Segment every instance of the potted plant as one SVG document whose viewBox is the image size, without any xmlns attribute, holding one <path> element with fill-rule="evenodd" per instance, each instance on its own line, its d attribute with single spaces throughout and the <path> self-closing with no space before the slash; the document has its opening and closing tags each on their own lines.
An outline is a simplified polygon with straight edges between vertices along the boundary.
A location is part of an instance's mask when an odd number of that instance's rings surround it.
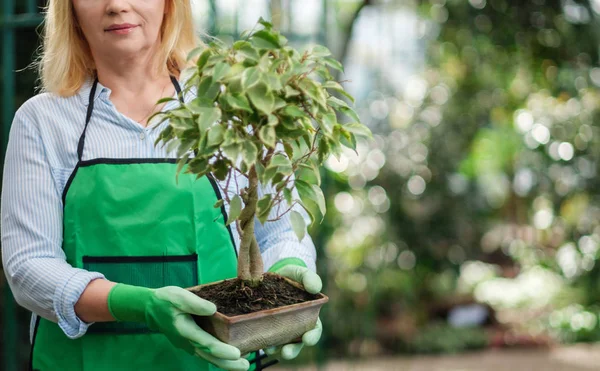
<svg viewBox="0 0 600 371">
<path fill-rule="evenodd" d="M 231 196 L 225 185 L 222 199 L 214 207 L 221 207 L 224 201 L 230 205 L 227 223 L 236 223 L 240 239 L 238 262 L 238 278 L 188 289 L 196 293 L 203 290 L 219 290 L 220 285 L 234 285 L 244 301 L 249 291 L 254 292 L 269 280 L 280 286 L 275 290 L 295 290 L 299 303 L 248 314 L 226 315 L 219 311 L 209 319 L 196 319 L 201 326 L 221 340 L 238 347 L 244 353 L 292 341 L 314 326 L 318 318 L 320 307 L 328 300 L 324 294 L 310 295 L 297 283 L 263 271 L 263 263 L 254 233 L 255 217 L 261 223 L 268 223 L 271 210 L 278 210 L 275 220 L 290 212 L 292 227 L 300 240 L 305 236 L 307 226 L 301 214 L 291 208 L 297 204 L 305 208 L 313 221 L 326 213 L 326 204 L 320 185 L 320 167 L 331 154 L 339 157 L 343 146 L 356 149 L 356 136 L 370 136 L 370 131 L 360 123 L 359 117 L 347 102 L 330 94 L 335 91 L 353 102 L 352 98 L 332 76 L 329 69 L 343 71 L 342 66 L 324 46 L 316 46 L 302 54 L 287 44 L 287 39 L 261 18 L 260 30 L 242 33 L 242 39 L 228 46 L 217 40 L 207 46 L 197 47 L 187 58 L 197 62 L 184 72 L 187 76 L 184 90 L 194 88 L 198 98 L 175 109 L 158 113 L 163 121 L 167 119 L 171 122 L 160 134 L 156 144 L 168 145 L 178 153 L 178 175 L 181 170 L 200 176 L 211 175 L 228 185 L 234 171 L 248 178 L 248 186 Z M 273 190 L 259 199 L 257 191 L 260 185 Z M 353 121 L 345 124 L 337 122 L 342 113 Z"/>
</svg>

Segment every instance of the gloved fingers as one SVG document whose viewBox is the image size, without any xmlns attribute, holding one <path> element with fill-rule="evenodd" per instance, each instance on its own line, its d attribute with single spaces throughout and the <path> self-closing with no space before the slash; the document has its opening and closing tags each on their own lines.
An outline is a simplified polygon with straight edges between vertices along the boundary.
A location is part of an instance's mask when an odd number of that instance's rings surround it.
<svg viewBox="0 0 600 371">
<path fill-rule="evenodd" d="M 167 334 L 165 334 L 170 342 L 176 347 L 181 349 L 185 351 L 187 353 L 191 355 L 194 355 L 196 349 L 189 340 L 186 339 L 180 336 L 171 336 Z"/>
<path fill-rule="evenodd" d="M 309 346 L 313 346 L 317 344 L 321 337 L 323 329 L 321 320 L 319 318 L 314 329 L 310 330 L 303 335 L 302 340 L 304 345 Z"/>
<path fill-rule="evenodd" d="M 264 350 L 267 355 L 271 356 L 276 354 L 280 352 L 282 347 L 280 346 L 272 346 L 274 347 L 269 347 L 265 349 Z"/>
<path fill-rule="evenodd" d="M 199 297 L 191 292 L 182 288 L 172 286 L 156 290 L 156 296 L 160 299 L 169 301 L 180 310 L 186 313 L 202 316 L 211 316 L 216 312 L 217 308 L 215 304 Z"/>
<path fill-rule="evenodd" d="M 249 361 L 243 358 L 239 358 L 234 360 L 227 360 L 219 358 L 207 353 L 202 350 L 198 349 L 195 354 L 200 357 L 212 363 L 219 368 L 230 371 L 246 371 L 249 369 L 250 365 Z"/>
<path fill-rule="evenodd" d="M 239 349 L 231 345 L 222 342 L 210 334 L 201 329 L 193 320 L 190 315 L 184 314 L 175 317 L 175 328 L 181 336 L 189 340 L 196 350 L 200 350 L 215 357 L 226 360 L 236 360 L 240 358 L 241 354 Z"/>
<path fill-rule="evenodd" d="M 293 265 L 286 265 L 275 272 L 278 274 L 284 276 L 293 280 L 303 285 L 307 292 L 314 294 L 316 294 L 320 292 L 322 288 L 322 282 L 320 277 L 314 272 L 307 268 L 299 266 Z"/>
<path fill-rule="evenodd" d="M 296 358 L 301 351 L 303 349 L 304 345 L 303 343 L 293 343 L 291 344 L 287 344 L 283 346 L 281 350 L 281 354 L 282 358 L 286 360 L 290 360 Z"/>
</svg>

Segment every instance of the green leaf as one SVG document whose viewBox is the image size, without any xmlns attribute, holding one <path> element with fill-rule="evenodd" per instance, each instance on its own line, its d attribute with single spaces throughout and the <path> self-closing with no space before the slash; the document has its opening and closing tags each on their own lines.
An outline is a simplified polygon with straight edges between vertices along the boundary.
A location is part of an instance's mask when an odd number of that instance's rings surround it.
<svg viewBox="0 0 600 371">
<path fill-rule="evenodd" d="M 334 81 L 326 81 L 322 86 L 327 89 L 331 89 L 343 95 L 347 98 L 348 98 L 354 105 L 355 101 L 354 97 L 344 90 L 344 88 L 338 82 Z"/>
<path fill-rule="evenodd" d="M 280 122 L 284 128 L 288 129 L 289 130 L 295 130 L 298 126 L 298 124 L 299 120 L 287 116 L 283 116 Z"/>
<path fill-rule="evenodd" d="M 261 162 L 259 161 L 258 160 L 255 164 L 255 168 L 258 178 L 261 183 L 264 183 L 263 178 L 264 177 L 265 169 Z"/>
<path fill-rule="evenodd" d="M 242 63 L 236 63 L 232 65 L 231 65 L 225 77 L 224 78 L 225 81 L 229 80 L 233 78 L 239 78 L 239 77 L 243 72 L 246 68 Z"/>
<path fill-rule="evenodd" d="M 221 146 L 224 153 L 231 162 L 236 163 L 239 156 L 242 150 L 242 145 L 238 143 L 234 143 L 225 146 Z"/>
<path fill-rule="evenodd" d="M 294 210 L 292 210 L 290 214 L 290 220 L 294 231 L 300 241 L 304 239 L 306 232 L 306 226 L 305 221 L 302 215 L 298 212 Z"/>
<path fill-rule="evenodd" d="M 269 216 L 271 210 L 273 206 L 272 200 L 272 196 L 271 194 L 267 194 L 257 202 L 257 217 L 262 224 L 264 224 L 267 220 Z"/>
<path fill-rule="evenodd" d="M 224 141 L 223 146 L 229 145 L 235 143 L 237 143 L 238 139 L 234 130 L 226 130 L 224 136 Z"/>
<path fill-rule="evenodd" d="M 286 85 L 285 88 L 285 98 L 288 98 L 301 95 L 300 94 L 300 92 L 298 90 L 294 89 L 288 85 Z"/>
<path fill-rule="evenodd" d="M 212 67 L 213 67 L 210 71 L 214 71 L 214 67 L 217 64 L 221 62 L 225 61 L 225 57 L 221 55 L 217 54 L 218 55 L 212 55 L 208 60 L 206 64 L 205 69 L 210 70 L 207 68 Z"/>
<path fill-rule="evenodd" d="M 229 173 L 230 169 L 226 160 L 220 159 L 213 164 L 213 174 L 218 180 L 223 181 L 224 181 Z"/>
<path fill-rule="evenodd" d="M 182 132 L 194 128 L 194 122 L 192 119 L 188 119 L 177 117 L 171 117 L 170 120 L 169 124 L 172 129 L 173 130 Z"/>
<path fill-rule="evenodd" d="M 275 101 L 274 96 L 272 92 L 268 90 L 267 86 L 263 83 L 258 83 L 248 90 L 247 94 L 251 101 L 258 110 L 268 115 L 272 113 L 274 106 Z"/>
<path fill-rule="evenodd" d="M 251 46 L 251 44 L 247 41 L 243 40 L 239 40 L 235 42 L 234 43 L 232 46 L 233 50 L 240 50 L 245 47 L 247 46 Z"/>
<path fill-rule="evenodd" d="M 329 143 L 325 137 L 321 137 L 319 141 L 318 148 L 318 163 L 321 164 L 326 160 L 330 152 L 330 147 Z"/>
<path fill-rule="evenodd" d="M 184 108 L 180 108 L 170 111 L 170 113 L 176 117 L 183 118 L 193 118 L 193 117 L 192 113 Z"/>
<path fill-rule="evenodd" d="M 212 54 L 212 50 L 210 49 L 206 49 L 200 56 L 198 59 L 197 64 L 198 69 L 200 69 L 201 70 L 206 64 L 209 58 Z"/>
<path fill-rule="evenodd" d="M 299 87 L 304 90 L 304 91 L 311 99 L 317 103 L 326 110 L 327 98 L 324 89 L 320 87 L 317 82 L 312 80 L 307 77 L 300 82 Z"/>
<path fill-rule="evenodd" d="M 271 148 L 275 148 L 276 138 L 276 132 L 274 127 L 273 126 L 265 125 L 266 126 L 262 126 L 259 130 L 259 137 L 264 144 Z"/>
<path fill-rule="evenodd" d="M 187 169 L 188 172 L 196 175 L 201 176 L 205 175 L 208 171 L 208 160 L 204 158 L 196 158 L 191 161 L 190 161 L 189 165 Z"/>
<path fill-rule="evenodd" d="M 239 54 L 246 59 L 246 62 L 250 60 L 254 64 L 258 63 L 260 56 L 258 52 L 250 43 L 246 42 L 244 42 L 240 47 L 238 51 Z"/>
<path fill-rule="evenodd" d="M 261 77 L 261 73 L 258 67 L 250 67 L 245 70 L 242 74 L 242 81 L 241 79 L 243 89 L 246 90 L 258 83 Z"/>
<path fill-rule="evenodd" d="M 326 213 L 326 204 L 324 195 L 320 187 L 316 185 L 313 184 L 312 187 L 316 196 L 316 199 L 313 200 L 316 201 L 316 202 L 323 217 Z"/>
<path fill-rule="evenodd" d="M 352 133 L 346 130 L 340 125 L 336 126 L 337 130 L 339 127 L 340 134 L 341 134 L 339 139 L 341 144 L 356 151 L 356 144 L 357 146 L 355 135 Z"/>
<path fill-rule="evenodd" d="M 270 90 L 276 91 L 280 91 L 283 87 L 280 79 L 279 76 L 273 73 L 267 73 L 266 76 Z"/>
<path fill-rule="evenodd" d="M 254 46 L 258 48 L 265 49 L 276 49 L 280 48 L 279 40 L 275 34 L 266 30 L 261 30 L 256 32 L 252 35 L 250 39 Z"/>
<path fill-rule="evenodd" d="M 317 45 L 312 49 L 311 54 L 316 57 L 326 57 L 331 55 L 331 53 L 329 49 L 321 45 Z"/>
<path fill-rule="evenodd" d="M 188 53 L 187 58 L 186 60 L 189 61 L 198 56 L 206 49 L 204 46 L 200 46 L 193 49 Z"/>
<path fill-rule="evenodd" d="M 218 208 L 222 207 L 223 203 L 224 205 L 224 201 L 223 199 L 219 199 L 214 205 L 214 208 Z"/>
<path fill-rule="evenodd" d="M 242 110 L 250 113 L 254 113 L 247 98 L 243 95 L 225 94 L 223 98 L 227 105 L 228 105 L 233 109 L 238 110 Z"/>
<path fill-rule="evenodd" d="M 328 113 L 322 115 L 320 122 L 320 127 L 323 128 L 324 132 L 328 134 L 331 134 L 336 123 L 337 123 L 337 119 L 335 113 L 333 112 L 326 112 Z"/>
<path fill-rule="evenodd" d="M 231 68 L 229 64 L 224 61 L 219 63 L 214 67 L 213 76 L 212 75 L 213 82 L 218 82 L 226 76 Z"/>
<path fill-rule="evenodd" d="M 208 108 L 201 108 L 199 111 L 199 116 L 197 120 L 198 127 L 201 134 L 208 130 L 208 128 L 216 122 L 221 119 L 221 114 L 222 116 L 221 110 L 217 107 L 212 107 Z"/>
<path fill-rule="evenodd" d="M 176 176 L 176 182 L 178 182 L 179 175 L 184 166 L 186 165 L 189 157 L 187 155 L 185 156 L 180 158 L 177 163 Z"/>
<path fill-rule="evenodd" d="M 356 135 L 359 136 L 370 138 L 372 137 L 372 133 L 369 128 L 362 124 L 358 123 L 350 123 L 343 126 L 343 128 L 347 131 Z"/>
<path fill-rule="evenodd" d="M 357 114 L 352 108 L 348 107 L 340 107 L 340 111 L 357 122 L 361 122 L 361 121 Z"/>
<path fill-rule="evenodd" d="M 255 144 L 248 140 L 243 142 L 243 148 L 242 157 L 243 159 L 249 167 L 255 163 L 258 153 L 258 149 Z"/>
<path fill-rule="evenodd" d="M 327 99 L 327 103 L 333 107 L 335 108 L 344 107 L 349 107 L 347 103 L 344 101 L 340 99 L 333 96 L 329 96 Z"/>
<path fill-rule="evenodd" d="M 262 25 L 267 29 L 272 29 L 273 27 L 272 23 L 271 23 L 267 21 L 262 17 L 261 16 L 258 22 L 258 23 Z"/>
<path fill-rule="evenodd" d="M 290 117 L 302 117 L 306 116 L 306 113 L 296 105 L 288 105 L 281 110 L 282 114 L 283 114 Z"/>
<path fill-rule="evenodd" d="M 166 148 L 166 152 L 169 153 L 173 152 L 175 150 L 180 147 L 181 141 L 177 138 L 173 138 L 175 139 L 170 140 L 167 145 Z M 180 157 L 179 155 L 178 157 Z"/>
<path fill-rule="evenodd" d="M 267 170 L 276 169 L 276 172 L 286 176 L 292 174 L 293 169 L 291 161 L 285 156 L 281 154 L 275 154 L 271 159 L 268 166 L 267 165 Z"/>
<path fill-rule="evenodd" d="M 212 147 L 213 146 L 217 146 L 221 144 L 223 142 L 224 138 L 224 133 L 226 129 L 227 128 L 223 125 L 214 125 L 208 132 L 208 140 L 207 145 Z"/>
<path fill-rule="evenodd" d="M 316 181 L 318 186 L 321 184 L 321 180 L 320 169 L 316 166 L 314 164 L 304 163 L 300 163 L 299 166 L 308 171 L 309 171 L 312 176 Z M 298 179 L 302 179 L 301 177 L 297 177 Z"/>
<path fill-rule="evenodd" d="M 292 190 L 286 187 L 283 190 L 284 197 L 288 205 L 291 205 L 293 202 L 293 195 Z"/>
<path fill-rule="evenodd" d="M 281 154 L 275 154 L 271 159 L 269 163 L 269 167 L 277 166 L 278 167 L 282 166 L 287 167 L 292 165 L 290 160 L 285 156 Z"/>
<path fill-rule="evenodd" d="M 295 179 L 294 184 L 296 188 L 301 199 L 305 201 L 308 200 L 315 202 L 317 197 L 315 193 L 315 191 L 310 184 L 306 182 L 299 179 Z"/>
<path fill-rule="evenodd" d="M 343 65 L 340 62 L 335 59 L 331 57 L 327 57 L 322 59 L 322 61 L 328 66 L 338 71 L 343 73 L 344 71 Z"/>
<path fill-rule="evenodd" d="M 181 157 L 190 150 L 195 143 L 196 143 L 196 139 L 193 138 L 189 139 L 189 138 L 183 141 L 180 141 L 180 145 L 179 145 L 177 153 L 177 157 Z"/>
<path fill-rule="evenodd" d="M 166 97 L 158 100 L 156 104 L 158 105 L 172 101 L 177 101 L 177 99 L 170 97 Z"/>
<path fill-rule="evenodd" d="M 273 107 L 273 111 L 279 110 L 280 109 L 286 106 L 287 102 L 283 99 L 276 95 L 274 95 L 275 99 Z"/>
<path fill-rule="evenodd" d="M 240 196 L 239 195 L 235 195 L 231 200 L 228 219 L 226 224 L 229 225 L 233 222 L 240 216 L 242 208 L 242 201 Z"/>
<path fill-rule="evenodd" d="M 312 225 L 315 221 L 315 218 L 313 214 L 313 211 L 304 204 L 304 202 L 300 201 L 298 201 L 298 204 L 303 207 L 304 210 L 306 211 L 310 218 L 311 222 L 310 224 Z"/>
<path fill-rule="evenodd" d="M 269 115 L 268 116 L 268 120 L 267 125 L 270 126 L 275 127 L 279 124 L 279 120 L 277 116 L 271 114 Z"/>
<path fill-rule="evenodd" d="M 198 97 L 185 104 L 185 107 L 193 113 L 198 114 L 203 113 L 203 109 L 210 108 L 214 107 L 212 101 L 207 99 L 203 97 Z"/>
<path fill-rule="evenodd" d="M 314 71 L 314 72 L 321 80 L 326 81 L 333 80 L 333 78 L 328 68 L 322 66 L 320 67 L 316 67 Z"/>
<path fill-rule="evenodd" d="M 289 159 L 293 159 L 294 154 L 294 150 L 290 142 L 285 142 L 283 143 L 284 149 Z"/>
<path fill-rule="evenodd" d="M 200 82 L 197 89 L 198 97 L 206 99 L 212 101 L 214 101 L 220 91 L 220 84 L 214 83 L 211 76 L 204 76 Z"/>
</svg>

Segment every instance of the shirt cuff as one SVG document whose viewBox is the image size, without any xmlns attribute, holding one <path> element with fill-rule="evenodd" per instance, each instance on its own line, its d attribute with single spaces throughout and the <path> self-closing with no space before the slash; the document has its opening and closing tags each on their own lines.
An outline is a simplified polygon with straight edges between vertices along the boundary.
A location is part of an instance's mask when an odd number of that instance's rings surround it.
<svg viewBox="0 0 600 371">
<path fill-rule="evenodd" d="M 80 269 L 75 269 L 74 273 L 69 276 L 58 286 L 54 295 L 54 309 L 58 319 L 58 325 L 69 339 L 75 339 L 84 335 L 89 327 L 92 323 L 87 323 L 82 320 L 76 315 L 74 307 L 83 292 L 91 281 L 95 279 L 102 279 L 105 277 L 100 273 L 87 271 Z"/>
</svg>

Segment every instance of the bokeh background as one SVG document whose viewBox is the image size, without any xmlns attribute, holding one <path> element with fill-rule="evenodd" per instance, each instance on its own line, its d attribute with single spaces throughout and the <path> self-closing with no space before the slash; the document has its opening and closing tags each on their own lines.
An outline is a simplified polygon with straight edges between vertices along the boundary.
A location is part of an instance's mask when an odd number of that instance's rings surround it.
<svg viewBox="0 0 600 371">
<path fill-rule="evenodd" d="M 326 329 L 320 346 L 306 350 L 298 360 L 278 365 L 279 369 L 380 370 L 593 370 L 600 364 L 600 280 L 600 184 L 598 165 L 600 158 L 600 0 L 193 0 L 197 25 L 205 34 L 231 40 L 255 25 L 260 15 L 272 21 L 298 49 L 325 44 L 346 67 L 338 78 L 354 97 L 361 120 L 373 130 L 374 140 L 360 142 L 357 150 L 328 160 L 322 176 L 329 211 L 324 221 L 310 230 L 319 252 L 318 266 L 330 301 L 321 314 Z M 33 94 L 37 76 L 28 66 L 39 44 L 38 30 L 44 0 L 2 0 L 2 153 L 15 109 Z M 14 305 L 2 273 L 0 370 L 25 370 L 29 354 L 28 335 L 29 312 Z"/>
</svg>

